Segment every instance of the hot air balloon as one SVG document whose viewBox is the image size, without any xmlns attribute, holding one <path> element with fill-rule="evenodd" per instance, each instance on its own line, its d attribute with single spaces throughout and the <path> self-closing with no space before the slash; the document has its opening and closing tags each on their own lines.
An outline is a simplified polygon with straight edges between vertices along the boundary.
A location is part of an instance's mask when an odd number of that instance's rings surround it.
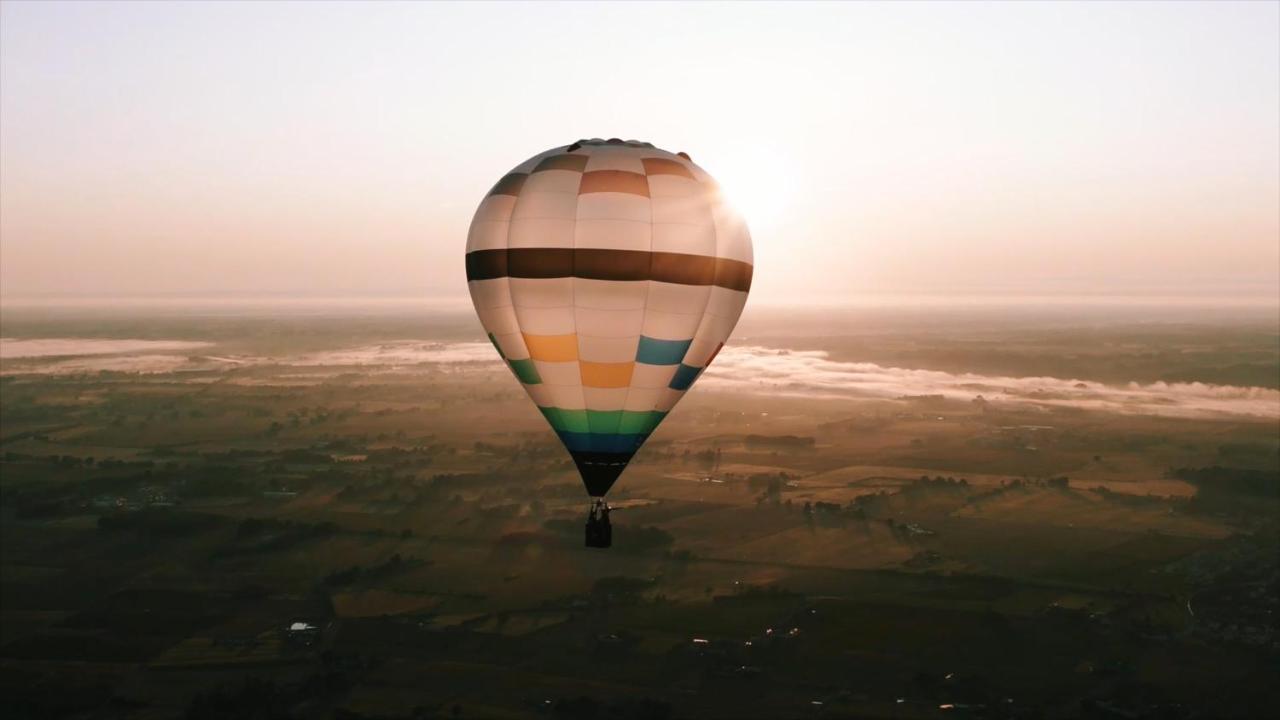
<svg viewBox="0 0 1280 720">
<path fill-rule="evenodd" d="M 587 527 L 587 546 L 608 547 L 612 541 L 605 496 L 638 450 L 716 356 L 734 328 L 746 302 L 753 272 L 751 239 L 744 221 L 725 201 L 713 179 L 684 153 L 669 153 L 646 142 L 591 139 L 557 147 L 529 158 L 499 179 L 479 205 L 470 227 L 465 262 L 469 289 L 479 319 L 497 351 L 569 451 L 592 500 Z"/>
</svg>

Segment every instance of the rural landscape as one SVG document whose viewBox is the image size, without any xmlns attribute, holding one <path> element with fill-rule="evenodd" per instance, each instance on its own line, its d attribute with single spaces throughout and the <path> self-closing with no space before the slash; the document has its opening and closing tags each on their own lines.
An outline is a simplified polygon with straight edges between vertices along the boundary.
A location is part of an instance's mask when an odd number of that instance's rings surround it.
<svg viewBox="0 0 1280 720">
<path fill-rule="evenodd" d="M 0 319 L 0 685 L 6 718 L 935 718 L 1237 718 L 1265 716 L 1280 701 L 1277 542 L 1280 514 L 1280 340 L 1274 308 L 1033 304 L 751 309 L 711 368 L 638 454 L 613 492 L 614 548 L 583 548 L 586 497 L 570 458 L 489 345 L 469 309 L 390 303 L 347 306 L 8 305 Z"/>
<path fill-rule="evenodd" d="M 1280 713 L 1280 0 L 585 2 L 0 0 L 0 720 L 1250 720 Z"/>
</svg>

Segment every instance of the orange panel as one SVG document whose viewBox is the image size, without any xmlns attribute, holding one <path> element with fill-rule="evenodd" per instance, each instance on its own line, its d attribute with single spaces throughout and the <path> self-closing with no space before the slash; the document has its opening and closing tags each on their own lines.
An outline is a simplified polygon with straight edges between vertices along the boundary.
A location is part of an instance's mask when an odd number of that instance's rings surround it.
<svg viewBox="0 0 1280 720">
<path fill-rule="evenodd" d="M 630 386 L 635 361 L 618 363 L 604 363 L 585 361 L 580 361 L 582 384 L 587 387 L 606 388 L 624 388 Z"/>
<path fill-rule="evenodd" d="M 578 344 L 576 334 L 558 335 L 535 335 L 523 334 L 531 359 L 549 362 L 563 362 L 578 360 L 577 348 Z"/>
</svg>

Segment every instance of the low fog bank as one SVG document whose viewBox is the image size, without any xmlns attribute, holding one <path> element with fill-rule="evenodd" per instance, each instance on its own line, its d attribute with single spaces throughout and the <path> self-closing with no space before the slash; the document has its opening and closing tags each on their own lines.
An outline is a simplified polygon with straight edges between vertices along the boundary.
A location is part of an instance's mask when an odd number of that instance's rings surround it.
<svg viewBox="0 0 1280 720">
<path fill-rule="evenodd" d="M 889 399 L 930 395 L 983 402 L 1074 408 L 1119 413 L 1174 417 L 1207 417 L 1280 418 L 1280 392 L 1274 389 L 1190 382 L 1169 382 L 1113 384 L 1072 378 L 1022 377 L 904 368 L 832 359 L 826 351 L 746 345 L 726 347 L 698 384 L 701 389 L 827 399 Z M 424 366 L 446 366 L 457 372 L 475 371 L 492 372 L 501 366 L 489 342 L 431 342 L 400 340 L 324 351 L 272 356 L 243 354 L 172 354 L 172 350 L 201 348 L 209 344 L 177 341 L 31 340 L 0 340 L 0 357 L 8 357 L 0 375 L 52 374 L 61 375 L 109 372 L 152 374 L 217 372 L 253 366 L 287 366 L 339 372 L 412 372 Z M 314 380 L 319 383 L 327 373 L 317 372 Z"/>
<path fill-rule="evenodd" d="M 825 351 L 798 351 L 756 346 L 726 347 L 703 381 L 704 386 L 728 390 L 827 398 L 897 398 L 907 396 L 937 395 L 952 399 L 1067 407 L 1123 413 L 1178 417 L 1246 416 L 1280 419 L 1280 391 L 1265 388 L 1212 385 L 1201 383 L 1164 383 L 1113 385 L 1081 380 L 1046 377 L 1010 377 L 886 367 L 872 363 L 835 361 Z"/>
</svg>

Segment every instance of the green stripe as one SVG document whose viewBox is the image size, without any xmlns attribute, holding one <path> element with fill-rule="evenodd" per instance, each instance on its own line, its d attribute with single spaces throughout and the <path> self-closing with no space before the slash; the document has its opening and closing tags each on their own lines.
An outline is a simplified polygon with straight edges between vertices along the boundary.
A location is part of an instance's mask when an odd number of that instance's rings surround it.
<svg viewBox="0 0 1280 720">
<path fill-rule="evenodd" d="M 508 360 L 508 363 L 516 376 L 523 384 L 541 384 L 541 379 L 532 359 L 523 359 L 521 360 Z"/>
<path fill-rule="evenodd" d="M 590 431 L 587 410 L 573 410 L 551 407 L 545 408 L 539 407 L 553 429 L 559 431 L 585 433 Z"/>
<path fill-rule="evenodd" d="M 594 434 L 616 434 L 624 411 L 620 410 L 614 411 L 598 411 L 588 410 L 587 413 L 590 432 Z"/>
<path fill-rule="evenodd" d="M 648 434 L 665 418 L 666 413 L 658 411 L 611 411 L 573 410 L 551 407 L 540 407 L 539 409 L 553 429 L 562 432 L 605 434 Z"/>
</svg>

